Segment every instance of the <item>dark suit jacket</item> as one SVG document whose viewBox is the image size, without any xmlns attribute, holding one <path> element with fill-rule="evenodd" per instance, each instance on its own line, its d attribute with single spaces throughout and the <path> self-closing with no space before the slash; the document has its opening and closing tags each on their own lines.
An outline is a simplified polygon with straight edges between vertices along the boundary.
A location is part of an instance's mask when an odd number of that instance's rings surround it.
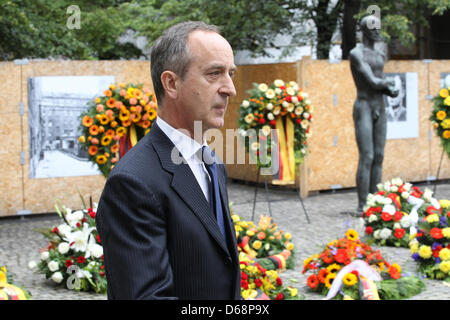
<svg viewBox="0 0 450 320">
<path fill-rule="evenodd" d="M 224 239 L 208 203 L 188 164 L 176 164 L 171 161 L 171 153 L 174 145 L 158 126 L 154 123 L 150 132 L 133 147 L 117 164 L 107 179 L 99 204 L 96 217 L 97 227 L 103 246 L 109 299 L 240 299 L 240 273 L 234 226 L 230 216 L 226 186 L 226 170 L 223 164 L 218 166 L 218 172 L 221 197 L 224 204 L 225 221 L 228 243 Z"/>
</svg>

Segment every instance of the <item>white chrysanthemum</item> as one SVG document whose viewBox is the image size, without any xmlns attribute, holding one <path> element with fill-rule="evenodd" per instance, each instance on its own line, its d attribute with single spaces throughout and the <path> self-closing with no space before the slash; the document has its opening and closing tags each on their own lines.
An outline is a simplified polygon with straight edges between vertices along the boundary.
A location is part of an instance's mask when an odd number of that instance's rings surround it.
<svg viewBox="0 0 450 320">
<path fill-rule="evenodd" d="M 64 237 L 68 234 L 72 232 L 72 227 L 70 226 L 65 223 L 63 224 L 62 224 L 57 227 L 58 229 L 59 234 L 63 236 Z"/>
<path fill-rule="evenodd" d="M 294 104 L 290 103 L 289 102 L 287 109 L 288 112 L 293 112 L 294 110 L 294 106 L 295 108 Z"/>
<path fill-rule="evenodd" d="M 273 111 L 274 116 L 275 115 L 278 115 L 280 113 L 281 109 L 279 106 L 276 106 Z"/>
<path fill-rule="evenodd" d="M 384 198 L 382 202 L 383 204 L 387 205 L 392 204 L 392 199 L 388 198 Z"/>
<path fill-rule="evenodd" d="M 268 125 L 266 125 L 262 127 L 262 131 L 265 136 L 266 136 L 270 135 L 271 131 L 271 127 Z"/>
<path fill-rule="evenodd" d="M 380 192 L 382 190 L 383 186 L 383 184 L 381 183 L 379 183 L 377 184 L 377 188 Z"/>
<path fill-rule="evenodd" d="M 297 105 L 299 102 L 297 97 L 295 96 L 293 97 L 292 98 L 292 103 L 295 105 Z"/>
<path fill-rule="evenodd" d="M 278 87 L 284 86 L 285 84 L 283 80 L 277 79 L 274 81 L 274 85 Z"/>
<path fill-rule="evenodd" d="M 295 108 L 295 114 L 297 115 L 301 115 L 303 111 L 303 107 L 299 106 Z"/>
<path fill-rule="evenodd" d="M 34 261 L 30 261 L 28 264 L 28 268 L 31 270 L 33 270 L 37 268 L 37 263 Z"/>
<path fill-rule="evenodd" d="M 405 191 L 401 193 L 401 197 L 406 200 L 407 199 L 408 199 L 410 195 L 409 192 Z"/>
<path fill-rule="evenodd" d="M 271 99 L 275 97 L 275 93 L 273 89 L 269 89 L 265 92 L 265 96 L 269 99 Z"/>
<path fill-rule="evenodd" d="M 389 213 L 390 215 L 394 215 L 396 211 L 396 209 L 393 205 L 389 204 L 387 204 L 383 207 L 382 211 L 385 212 Z M 392 204 L 392 201 L 391 202 Z"/>
<path fill-rule="evenodd" d="M 266 109 L 270 111 L 271 110 L 273 109 L 273 104 L 272 103 L 268 103 L 266 106 Z"/>
<path fill-rule="evenodd" d="M 398 191 L 398 187 L 394 185 L 392 187 L 391 185 L 390 191 L 393 192 L 397 192 Z"/>
<path fill-rule="evenodd" d="M 274 116 L 273 113 L 268 113 L 267 115 L 267 119 L 270 121 L 274 120 Z"/>
<path fill-rule="evenodd" d="M 274 89 L 275 93 L 278 95 L 279 95 L 283 92 L 282 91 L 281 89 L 277 87 L 277 88 Z"/>
<path fill-rule="evenodd" d="M 303 118 L 308 120 L 309 116 L 310 116 L 308 112 L 304 112 L 303 114 Z"/>
<path fill-rule="evenodd" d="M 400 229 L 401 228 L 401 224 L 399 222 L 395 222 L 397 223 L 394 223 L 393 227 L 394 231 L 396 229 Z"/>
<path fill-rule="evenodd" d="M 58 249 L 59 253 L 63 254 L 63 255 L 67 253 L 70 249 L 69 243 L 65 242 L 61 242 L 58 246 Z"/>
<path fill-rule="evenodd" d="M 248 100 L 243 100 L 242 105 L 245 109 L 246 108 L 250 106 L 250 104 Z"/>
<path fill-rule="evenodd" d="M 369 216 L 368 221 L 369 223 L 376 222 L 378 219 L 376 214 L 373 214 Z"/>
<path fill-rule="evenodd" d="M 294 96 L 295 95 L 295 91 L 292 87 L 288 87 L 286 90 L 287 94 L 291 96 Z"/>
<path fill-rule="evenodd" d="M 403 183 L 402 179 L 397 177 L 398 178 L 393 178 L 391 182 L 394 185 L 398 187 L 402 185 Z"/>
<path fill-rule="evenodd" d="M 422 198 L 426 201 L 430 203 L 431 203 L 431 202 L 433 198 L 432 195 L 433 197 L 433 191 L 431 189 L 427 188 L 425 188 Z"/>
<path fill-rule="evenodd" d="M 290 105 L 289 104 L 287 101 L 283 101 L 282 104 L 283 107 L 286 108 Z"/>
<path fill-rule="evenodd" d="M 47 260 L 49 257 L 49 252 L 47 251 L 43 251 L 40 256 L 41 260 Z"/>
<path fill-rule="evenodd" d="M 55 282 L 59 284 L 60 283 L 63 281 L 63 276 L 61 272 L 55 272 L 51 277 L 51 279 Z"/>
<path fill-rule="evenodd" d="M 54 272 L 58 270 L 59 269 L 59 265 L 57 261 L 51 260 L 52 261 L 48 262 L 47 266 L 51 272 Z"/>
<path fill-rule="evenodd" d="M 254 119 L 254 115 L 251 113 L 250 113 L 246 115 L 244 119 L 246 123 L 250 124 L 251 123 L 252 123 Z"/>
<path fill-rule="evenodd" d="M 380 232 L 380 238 L 383 239 L 387 239 L 391 236 L 392 232 L 392 230 L 387 228 L 383 228 Z"/>
<path fill-rule="evenodd" d="M 409 192 L 411 190 L 412 186 L 413 185 L 409 183 L 405 183 L 403 188 L 406 189 L 404 190 Z"/>
<path fill-rule="evenodd" d="M 401 220 L 400 221 L 400 225 L 404 228 L 409 228 L 411 225 L 411 221 L 409 217 L 410 216 L 403 216 Z"/>
<path fill-rule="evenodd" d="M 300 122 L 302 123 L 300 123 L 303 129 L 307 129 L 309 125 L 309 121 L 305 119 Z"/>
<path fill-rule="evenodd" d="M 374 238 L 376 239 L 380 239 L 380 230 L 375 230 L 373 234 Z"/>
<path fill-rule="evenodd" d="M 263 92 L 265 92 L 269 89 L 268 88 L 267 84 L 263 83 L 262 83 L 258 85 L 258 89 Z"/>
</svg>

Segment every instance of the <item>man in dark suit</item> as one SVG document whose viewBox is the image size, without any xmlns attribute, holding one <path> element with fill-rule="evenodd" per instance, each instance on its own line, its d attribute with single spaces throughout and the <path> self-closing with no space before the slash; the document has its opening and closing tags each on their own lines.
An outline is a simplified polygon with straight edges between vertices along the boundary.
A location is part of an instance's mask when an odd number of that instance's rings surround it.
<svg viewBox="0 0 450 320">
<path fill-rule="evenodd" d="M 205 130 L 222 126 L 229 97 L 236 94 L 232 79 L 235 69 L 232 48 L 215 27 L 201 22 L 187 22 L 170 27 L 156 42 L 151 53 L 151 71 L 153 84 L 158 103 L 158 117 L 150 132 L 133 147 L 117 164 L 108 178 L 100 200 L 97 215 L 97 227 L 103 244 L 109 299 L 240 299 L 240 273 L 234 226 L 230 216 L 226 186 L 226 170 L 224 165 L 215 162 L 208 150 L 204 136 Z M 194 134 L 200 125 L 200 134 Z"/>
</svg>

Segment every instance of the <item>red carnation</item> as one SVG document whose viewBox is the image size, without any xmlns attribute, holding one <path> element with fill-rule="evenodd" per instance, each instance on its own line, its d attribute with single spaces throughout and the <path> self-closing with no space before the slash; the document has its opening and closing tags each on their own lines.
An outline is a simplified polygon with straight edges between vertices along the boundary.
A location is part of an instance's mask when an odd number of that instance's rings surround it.
<svg viewBox="0 0 450 320">
<path fill-rule="evenodd" d="M 99 235 L 97 233 L 96 239 L 98 243 L 101 243 L 101 240 Z"/>
<path fill-rule="evenodd" d="M 377 194 L 383 196 L 386 194 L 386 191 L 380 191 L 375 194 Z"/>
<path fill-rule="evenodd" d="M 426 209 L 426 211 L 428 215 L 433 214 L 437 214 L 439 213 L 438 209 L 437 209 L 433 206 L 428 206 Z"/>
<path fill-rule="evenodd" d="M 88 211 L 89 216 L 94 219 L 95 219 L 96 215 L 95 210 L 94 212 L 92 208 L 89 208 Z"/>
<path fill-rule="evenodd" d="M 281 283 L 283 283 L 281 278 L 279 276 L 276 280 L 276 284 L 280 286 L 283 284 Z"/>
<path fill-rule="evenodd" d="M 77 262 L 80 264 L 85 263 L 86 260 L 84 256 L 80 256 L 77 258 Z"/>
<path fill-rule="evenodd" d="M 303 98 L 301 96 L 297 96 L 297 98 L 299 102 L 302 101 Z"/>
<path fill-rule="evenodd" d="M 302 121 L 301 118 L 297 118 L 299 119 L 295 119 L 297 120 L 295 121 L 298 126 L 301 122 Z"/>
<path fill-rule="evenodd" d="M 284 295 L 281 293 L 279 293 L 275 298 L 275 300 L 283 300 L 284 299 Z"/>
<path fill-rule="evenodd" d="M 366 233 L 370 235 L 373 233 L 373 228 L 371 226 L 367 226 L 365 230 Z"/>
<path fill-rule="evenodd" d="M 59 231 L 57 227 L 54 227 L 52 230 L 53 233 L 58 233 Z"/>
<path fill-rule="evenodd" d="M 396 222 L 401 220 L 403 216 L 402 212 L 398 211 L 396 211 L 394 215 L 394 221 L 396 221 Z"/>
<path fill-rule="evenodd" d="M 430 230 L 430 235 L 435 239 L 441 239 L 443 238 L 443 234 L 441 229 L 435 227 Z"/>
<path fill-rule="evenodd" d="M 257 121 L 261 124 L 263 124 L 267 121 L 263 118 L 261 118 Z"/>
<path fill-rule="evenodd" d="M 392 216 L 388 213 L 386 212 L 382 212 L 381 216 L 382 220 L 387 222 L 392 220 Z"/>
<path fill-rule="evenodd" d="M 346 250 L 344 249 L 338 249 L 336 254 L 335 256 L 335 260 L 339 263 L 343 263 L 343 265 L 348 258 L 348 254 Z"/>
<path fill-rule="evenodd" d="M 241 272 L 241 280 L 247 280 L 248 278 L 247 274 L 245 272 Z"/>
<path fill-rule="evenodd" d="M 269 125 L 274 126 L 276 125 L 276 120 L 271 120 L 270 122 L 269 120 Z"/>
<path fill-rule="evenodd" d="M 257 278 L 256 280 L 255 278 L 254 284 L 255 282 L 255 286 L 259 288 L 260 287 L 264 284 L 263 283 L 261 279 Z"/>
<path fill-rule="evenodd" d="M 288 95 L 285 99 L 286 101 L 290 103 L 291 101 L 292 103 L 292 96 Z"/>
<path fill-rule="evenodd" d="M 398 228 L 394 230 L 394 236 L 399 239 L 403 238 L 403 237 L 405 234 L 405 230 L 401 228 Z"/>
<path fill-rule="evenodd" d="M 66 260 L 65 264 L 67 268 L 71 266 L 72 264 L 73 266 L 73 261 L 71 259 L 67 259 L 69 260 Z"/>
<path fill-rule="evenodd" d="M 244 288 L 242 289 L 247 290 L 248 288 L 248 282 L 244 280 L 241 280 L 241 288 Z"/>
</svg>

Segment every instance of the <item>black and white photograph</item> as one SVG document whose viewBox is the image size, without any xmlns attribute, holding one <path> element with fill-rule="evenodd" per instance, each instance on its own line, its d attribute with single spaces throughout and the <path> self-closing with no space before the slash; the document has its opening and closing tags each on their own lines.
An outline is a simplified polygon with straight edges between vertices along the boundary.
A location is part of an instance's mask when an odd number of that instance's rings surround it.
<svg viewBox="0 0 450 320">
<path fill-rule="evenodd" d="M 386 115 L 388 122 L 406 121 L 407 117 L 406 98 L 406 85 L 405 74 L 396 74 L 391 76 L 394 83 L 394 88 L 398 93 L 397 97 L 392 97 L 385 95 Z"/>
<path fill-rule="evenodd" d="M 81 133 L 79 129 L 80 123 L 80 114 L 88 109 L 87 103 L 99 96 L 114 82 L 114 76 L 48 76 L 28 78 L 29 106 L 29 158 L 30 178 L 47 178 L 94 175 L 101 174 L 95 165 L 89 161 L 87 152 L 81 149 L 77 139 Z"/>
<path fill-rule="evenodd" d="M 395 89 L 399 92 L 397 97 L 384 96 L 386 109 L 387 127 L 387 139 L 393 139 L 418 138 L 418 74 L 415 72 L 408 72 L 406 73 L 385 73 L 385 77 L 393 80 Z"/>
</svg>

